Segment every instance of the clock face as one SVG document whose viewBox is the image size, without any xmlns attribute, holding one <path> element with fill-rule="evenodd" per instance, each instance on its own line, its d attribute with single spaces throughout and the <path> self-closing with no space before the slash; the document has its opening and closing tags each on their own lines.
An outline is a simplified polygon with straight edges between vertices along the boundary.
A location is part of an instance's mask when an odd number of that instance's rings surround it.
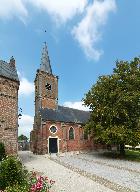
<svg viewBox="0 0 140 192">
<path fill-rule="evenodd" d="M 51 84 L 47 83 L 46 84 L 45 86 L 47 90 L 51 90 L 52 88 Z"/>
</svg>

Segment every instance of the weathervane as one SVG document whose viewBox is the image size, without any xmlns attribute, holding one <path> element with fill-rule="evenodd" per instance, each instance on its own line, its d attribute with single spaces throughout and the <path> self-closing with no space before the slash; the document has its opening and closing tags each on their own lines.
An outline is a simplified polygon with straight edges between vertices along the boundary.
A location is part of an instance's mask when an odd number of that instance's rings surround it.
<svg viewBox="0 0 140 192">
<path fill-rule="evenodd" d="M 46 47 L 46 40 L 44 43 Z M 45 30 L 45 34 L 47 31 L 48 30 Z"/>
</svg>

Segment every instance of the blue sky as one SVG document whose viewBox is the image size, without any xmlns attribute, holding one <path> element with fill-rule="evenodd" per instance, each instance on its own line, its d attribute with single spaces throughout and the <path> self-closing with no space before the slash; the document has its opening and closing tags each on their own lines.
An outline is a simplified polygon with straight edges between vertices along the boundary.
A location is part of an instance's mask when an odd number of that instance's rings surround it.
<svg viewBox="0 0 140 192">
<path fill-rule="evenodd" d="M 139 40 L 140 32 L 140 0 L 70 0 L 72 1 L 64 0 L 4 0 L 0 0 L 0 59 L 8 61 L 12 55 L 15 57 L 17 69 L 18 70 L 21 83 L 19 93 L 19 107 L 21 107 L 23 111 L 23 115 L 20 121 L 19 134 L 23 133 L 29 136 L 29 133 L 32 127 L 34 112 L 34 84 L 33 84 L 36 72 L 40 65 L 41 53 L 44 41 L 47 42 L 52 69 L 54 74 L 59 76 L 59 104 L 80 109 L 84 109 L 81 100 L 85 94 L 97 80 L 98 76 L 112 73 L 116 60 L 129 60 L 140 55 L 140 44 Z"/>
</svg>

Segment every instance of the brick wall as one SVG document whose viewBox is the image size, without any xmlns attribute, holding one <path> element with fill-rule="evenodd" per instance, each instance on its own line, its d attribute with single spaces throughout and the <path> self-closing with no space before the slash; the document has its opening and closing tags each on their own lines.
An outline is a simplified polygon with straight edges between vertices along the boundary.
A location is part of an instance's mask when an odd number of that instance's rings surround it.
<svg viewBox="0 0 140 192">
<path fill-rule="evenodd" d="M 43 108 L 56 109 L 57 107 L 58 89 L 58 77 L 51 74 L 49 74 L 43 71 L 38 70 L 36 75 L 35 82 L 35 113 L 37 113 L 39 109 L 40 108 L 42 107 Z M 51 90 L 47 90 L 46 88 L 46 84 L 49 83 L 51 86 Z"/>
<path fill-rule="evenodd" d="M 46 123 L 42 124 L 41 128 L 35 129 L 31 132 L 32 147 L 32 152 L 34 152 L 40 154 L 44 154 L 48 153 L 48 146 L 49 138 L 54 137 L 58 138 L 59 142 L 59 152 L 76 151 L 88 150 L 92 150 L 94 147 L 92 138 L 89 136 L 87 140 L 84 139 L 83 134 L 83 127 L 81 127 L 81 125 L 74 123 L 69 123 L 53 122 L 47 121 Z M 69 140 L 69 131 L 70 127 L 73 127 L 74 131 L 74 138 L 73 140 Z M 53 124 L 54 125 L 57 127 L 57 132 L 54 134 L 50 132 L 50 128 Z"/>
<path fill-rule="evenodd" d="M 19 82 L 13 81 L 9 79 L 3 78 L 5 77 L 0 77 L 0 141 L 4 142 L 6 149 L 7 154 L 16 154 L 17 152 L 17 143 L 18 125 L 18 94 Z"/>
</svg>

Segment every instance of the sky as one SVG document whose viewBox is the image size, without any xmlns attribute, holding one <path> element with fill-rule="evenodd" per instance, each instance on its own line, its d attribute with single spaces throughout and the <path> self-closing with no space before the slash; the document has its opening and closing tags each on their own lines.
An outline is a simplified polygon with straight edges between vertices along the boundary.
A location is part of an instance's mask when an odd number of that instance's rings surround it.
<svg viewBox="0 0 140 192">
<path fill-rule="evenodd" d="M 59 105 L 71 107 L 84 110 L 88 110 L 82 104 L 82 99 L 88 91 L 101 75 L 111 74 L 115 65 L 116 60 L 127 60 L 129 61 L 135 57 L 140 56 L 140 0 L 58 0 L 0 0 L 0 59 L 9 62 L 10 57 L 14 56 L 20 80 L 19 97 L 19 108 L 22 108 L 22 116 L 19 122 L 19 135 L 24 134 L 29 137 L 29 134 L 32 129 L 34 114 L 34 82 L 36 71 L 39 67 L 41 62 L 41 53 L 45 41 L 47 43 L 53 74 L 59 76 L 59 82 L 58 93 Z"/>
</svg>

